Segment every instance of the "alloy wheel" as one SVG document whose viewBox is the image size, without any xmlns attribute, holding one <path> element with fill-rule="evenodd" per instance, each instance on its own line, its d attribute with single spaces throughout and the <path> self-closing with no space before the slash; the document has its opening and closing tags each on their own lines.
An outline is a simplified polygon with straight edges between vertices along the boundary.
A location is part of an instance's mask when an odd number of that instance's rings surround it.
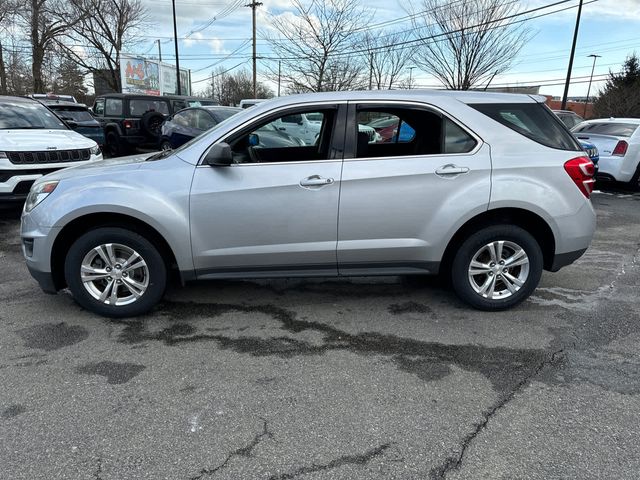
<svg viewBox="0 0 640 480">
<path fill-rule="evenodd" d="M 138 300 L 146 291 L 149 285 L 149 270 L 146 262 L 140 254 L 128 246 L 115 243 L 107 243 L 95 247 L 86 254 L 81 265 L 81 278 L 83 286 L 92 297 L 102 303 L 117 306 L 128 305 Z"/>
<path fill-rule="evenodd" d="M 493 241 L 480 248 L 473 256 L 468 268 L 468 279 L 474 291 L 479 295 L 487 299 L 498 300 L 510 297 L 521 289 L 528 279 L 530 267 L 529 257 L 523 248 L 511 241 Z"/>
</svg>

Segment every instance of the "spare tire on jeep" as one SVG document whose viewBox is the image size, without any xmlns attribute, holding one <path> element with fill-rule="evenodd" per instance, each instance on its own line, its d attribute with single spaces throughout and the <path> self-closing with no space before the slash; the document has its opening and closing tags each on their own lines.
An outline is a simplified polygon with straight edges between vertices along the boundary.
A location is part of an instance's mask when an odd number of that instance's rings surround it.
<svg viewBox="0 0 640 480">
<path fill-rule="evenodd" d="M 153 136 L 159 136 L 161 131 L 161 126 L 165 119 L 164 115 L 158 112 L 154 111 L 149 111 L 144 113 L 140 121 L 141 125 L 141 129 L 147 133 Z"/>
</svg>

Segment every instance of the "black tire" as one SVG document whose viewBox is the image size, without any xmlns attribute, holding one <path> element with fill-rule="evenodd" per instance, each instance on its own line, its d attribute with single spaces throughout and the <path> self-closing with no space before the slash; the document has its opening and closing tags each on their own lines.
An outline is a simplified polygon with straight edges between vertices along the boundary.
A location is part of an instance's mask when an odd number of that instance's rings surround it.
<svg viewBox="0 0 640 480">
<path fill-rule="evenodd" d="M 633 176 L 630 182 L 629 183 L 631 187 L 632 190 L 640 190 L 640 163 L 639 163 Z"/>
<path fill-rule="evenodd" d="M 115 131 L 109 131 L 106 136 L 106 145 L 105 149 L 108 156 L 112 158 L 122 156 L 124 152 L 119 136 Z"/>
<path fill-rule="evenodd" d="M 87 310 L 100 315 L 114 318 L 133 317 L 147 312 L 151 309 L 162 299 L 167 283 L 167 268 L 156 247 L 143 236 L 126 229 L 111 227 L 101 227 L 90 231 L 82 235 L 73 243 L 68 252 L 65 261 L 65 278 L 68 286 L 76 302 Z M 148 271 L 146 276 L 148 283 L 146 290 L 134 301 L 126 305 L 114 305 L 105 303 L 94 297 L 85 287 L 81 277 L 81 268 L 83 260 L 95 247 L 110 243 L 124 246 L 138 253 L 146 263 Z M 117 287 L 116 292 L 130 291 L 126 286 L 125 291 L 121 291 L 123 287 Z"/>
<path fill-rule="evenodd" d="M 483 229 L 471 235 L 464 241 L 455 254 L 451 269 L 451 280 L 453 289 L 461 300 L 479 310 L 492 311 L 504 310 L 513 307 L 527 298 L 537 287 L 541 277 L 543 266 L 543 256 L 542 251 L 538 243 L 530 233 L 519 227 L 511 225 L 494 225 Z M 497 241 L 504 241 L 513 243 L 523 249 L 529 260 L 529 270 L 522 286 L 515 292 L 504 298 L 488 298 L 475 291 L 469 276 L 469 269 L 473 258 L 484 246 Z M 491 277 L 496 276 L 496 286 L 504 291 L 507 287 L 502 281 L 502 276 L 491 273 Z M 521 267 L 511 267 L 511 274 L 520 272 Z M 484 276 L 480 275 L 474 279 L 482 280 Z M 505 247 L 505 255 L 509 254 Z"/>
</svg>

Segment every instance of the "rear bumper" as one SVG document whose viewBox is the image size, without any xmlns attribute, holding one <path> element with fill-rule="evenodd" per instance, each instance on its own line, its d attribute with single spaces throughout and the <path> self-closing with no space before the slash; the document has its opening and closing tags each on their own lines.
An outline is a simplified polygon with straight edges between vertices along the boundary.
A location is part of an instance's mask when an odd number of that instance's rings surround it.
<svg viewBox="0 0 640 480">
<path fill-rule="evenodd" d="M 562 268 L 569 265 L 574 262 L 578 259 L 585 253 L 587 248 L 579 250 L 558 254 L 554 256 L 550 271 L 555 272 L 559 271 Z"/>
</svg>

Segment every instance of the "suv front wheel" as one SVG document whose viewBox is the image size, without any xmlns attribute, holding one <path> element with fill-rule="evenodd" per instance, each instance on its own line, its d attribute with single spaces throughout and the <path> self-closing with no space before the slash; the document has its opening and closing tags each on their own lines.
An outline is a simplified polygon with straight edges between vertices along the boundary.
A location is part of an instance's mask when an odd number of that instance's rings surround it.
<svg viewBox="0 0 640 480">
<path fill-rule="evenodd" d="M 148 311 L 161 300 L 167 281 L 166 266 L 156 247 L 144 237 L 131 231 L 120 228 L 103 227 L 92 230 L 79 237 L 69 249 L 65 262 L 65 278 L 76 302 L 88 310 L 101 315 L 118 318 L 140 315 Z"/>
<path fill-rule="evenodd" d="M 532 235 L 522 228 L 511 225 L 495 225 L 481 230 L 471 235 L 463 242 L 454 258 L 452 266 L 452 285 L 456 293 L 463 301 L 480 310 L 494 311 L 507 309 L 523 301 L 534 291 L 540 280 L 543 267 L 543 256 L 540 246 Z"/>
</svg>

